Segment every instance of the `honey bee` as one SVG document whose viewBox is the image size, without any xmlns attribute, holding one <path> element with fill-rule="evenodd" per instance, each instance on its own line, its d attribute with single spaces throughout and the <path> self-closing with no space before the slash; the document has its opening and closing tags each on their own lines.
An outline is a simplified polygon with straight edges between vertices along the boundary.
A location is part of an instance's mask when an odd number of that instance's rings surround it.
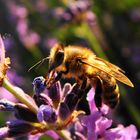
<svg viewBox="0 0 140 140">
<path fill-rule="evenodd" d="M 96 56 L 90 49 L 79 46 L 72 46 L 74 45 L 65 46 L 61 44 L 57 44 L 51 49 L 49 57 L 49 73 L 52 73 L 57 72 L 58 75 L 52 80 L 52 79 L 51 75 L 48 81 L 47 79 L 47 85 L 49 85 L 49 82 L 51 83 L 50 81 L 56 82 L 58 80 L 62 78 L 70 78 L 72 77 L 76 79 L 77 83 L 81 84 L 84 83 L 84 85 L 87 80 L 86 84 L 90 84 L 93 87 L 95 87 L 95 103 L 98 109 L 99 108 L 101 107 L 103 103 L 107 105 L 111 108 L 115 108 L 119 101 L 119 97 L 120 95 L 118 86 L 116 81 L 119 81 L 131 87 L 135 87 L 134 86 L 130 80 L 124 75 L 124 71 L 117 66 L 107 61 Z"/>
</svg>

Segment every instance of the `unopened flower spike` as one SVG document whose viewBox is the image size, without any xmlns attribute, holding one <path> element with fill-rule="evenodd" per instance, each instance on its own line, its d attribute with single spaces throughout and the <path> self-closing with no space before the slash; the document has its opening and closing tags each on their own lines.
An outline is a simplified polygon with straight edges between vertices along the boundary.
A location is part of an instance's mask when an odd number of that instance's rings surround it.
<svg viewBox="0 0 140 140">
<path fill-rule="evenodd" d="M 34 89 L 34 93 L 35 92 L 37 96 L 44 91 L 46 87 L 45 82 L 45 80 L 43 76 L 38 76 L 40 77 L 36 77 L 32 83 Z"/>
<path fill-rule="evenodd" d="M 0 110 L 5 111 L 14 111 L 14 109 L 15 103 L 9 101 L 5 99 L 1 99 L 0 102 Z"/>
<path fill-rule="evenodd" d="M 36 77 L 33 81 L 32 83 L 34 92 L 33 98 L 39 108 L 42 104 L 44 105 L 48 105 L 53 106 L 53 103 L 51 98 L 47 95 L 48 91 L 46 88 L 46 81 L 44 77 L 42 76 L 38 76 L 40 77 Z"/>
<path fill-rule="evenodd" d="M 5 49 L 3 41 L 1 37 L 0 35 L 0 86 L 2 86 L 15 96 L 18 100 L 26 105 L 33 111 L 31 112 L 37 112 L 37 108 L 38 109 L 36 105 L 33 103 L 33 99 L 32 102 L 30 101 L 31 97 L 30 98 L 27 94 L 26 95 L 22 89 L 11 84 L 6 75 L 6 72 L 9 67 L 10 62 L 10 58 L 7 57 L 6 59 L 5 54 Z"/>
</svg>

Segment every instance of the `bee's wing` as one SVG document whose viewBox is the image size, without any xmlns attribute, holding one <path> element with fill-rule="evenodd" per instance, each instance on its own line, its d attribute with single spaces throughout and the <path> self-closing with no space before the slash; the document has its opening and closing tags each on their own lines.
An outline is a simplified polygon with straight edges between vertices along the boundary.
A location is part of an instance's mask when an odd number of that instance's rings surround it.
<svg viewBox="0 0 140 140">
<path fill-rule="evenodd" d="M 95 57 L 95 60 L 98 60 L 104 62 L 111 70 L 115 72 L 118 71 L 124 73 L 126 72 L 119 67 L 101 58 L 97 57 Z"/>
<path fill-rule="evenodd" d="M 95 59 L 90 64 L 86 62 L 83 60 L 82 61 L 83 63 L 90 66 L 98 69 L 104 72 L 113 77 L 117 80 L 131 87 L 135 87 L 134 86 L 130 80 L 123 74 L 125 72 L 117 66 L 107 61 L 97 57 L 95 57 Z"/>
</svg>

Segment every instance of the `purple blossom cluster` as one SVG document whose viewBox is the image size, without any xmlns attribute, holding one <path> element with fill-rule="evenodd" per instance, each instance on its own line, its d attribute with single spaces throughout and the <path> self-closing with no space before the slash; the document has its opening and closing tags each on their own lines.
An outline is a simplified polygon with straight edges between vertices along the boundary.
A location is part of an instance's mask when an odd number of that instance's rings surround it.
<svg viewBox="0 0 140 140">
<path fill-rule="evenodd" d="M 28 15 L 28 11 L 26 7 L 22 5 L 17 5 L 16 2 L 12 1 L 9 4 L 8 2 L 8 7 L 11 14 L 11 18 L 14 25 L 15 23 L 16 27 L 16 30 L 18 34 L 20 40 L 24 45 L 25 47 L 30 48 L 34 46 L 39 43 L 40 39 L 40 37 L 37 32 L 36 32 L 29 28 L 29 23 L 27 22 L 29 22 L 27 17 Z"/>
<path fill-rule="evenodd" d="M 17 119 L 15 120 L 9 121 L 6 123 L 6 127 L 0 129 L 0 138 L 7 137 L 14 137 L 27 134 L 29 135 L 30 139 L 35 135 L 34 137 L 39 137 L 43 134 L 50 135 L 52 138 L 57 139 L 61 137 L 55 132 L 53 128 L 49 130 L 43 130 L 41 127 L 39 132 L 36 128 L 32 123 L 39 123 L 47 122 L 50 126 L 54 125 L 57 121 L 59 119 L 63 125 L 59 126 L 55 125 L 60 129 L 64 129 L 69 128 L 69 134 L 73 139 L 94 140 L 100 139 L 109 140 L 117 139 L 120 140 L 135 140 L 137 136 L 137 132 L 136 128 L 133 124 L 125 128 L 123 125 L 119 124 L 114 128 L 111 127 L 113 122 L 112 120 L 107 118 L 105 114 L 108 114 L 109 108 L 104 104 L 99 112 L 95 105 L 94 98 L 95 91 L 93 87 L 88 93 L 87 98 L 89 105 L 91 113 L 90 115 L 80 115 L 80 117 L 77 117 L 77 120 L 71 121 L 74 120 L 70 118 L 71 115 L 76 108 L 77 102 L 78 101 L 74 92 L 77 92 L 77 85 L 72 86 L 66 82 L 62 90 L 59 82 L 58 82 L 52 86 L 49 90 L 45 88 L 45 83 L 44 85 L 45 79 L 42 77 L 37 77 L 33 82 L 34 89 L 35 93 L 32 100 L 30 96 L 29 99 L 33 104 L 38 106 L 37 114 L 35 114 L 28 109 L 24 104 L 14 103 L 7 100 L 0 100 L 0 109 L 3 111 L 10 111 L 14 112 Z M 38 131 L 33 133 L 33 129 L 34 130 Z M 19 127 L 22 127 L 22 129 L 19 130 Z M 71 131 L 73 127 L 74 131 Z M 66 121 L 67 119 L 71 122 Z M 40 127 L 42 126 L 37 126 Z"/>
<path fill-rule="evenodd" d="M 96 91 L 92 88 L 88 93 L 87 98 L 90 107 L 91 113 L 90 115 L 86 116 L 83 117 L 81 123 L 82 121 L 83 127 L 84 125 L 87 129 L 87 136 L 89 140 L 95 139 L 104 140 L 116 140 L 114 139 L 123 140 L 136 140 L 137 136 L 137 131 L 135 126 L 133 125 L 132 125 L 125 127 L 121 124 L 119 124 L 115 127 L 113 129 L 113 120 L 110 119 L 106 116 L 109 112 L 109 107 L 104 104 L 101 109 L 101 112 L 99 112 L 95 105 L 94 98 L 94 91 Z"/>
</svg>

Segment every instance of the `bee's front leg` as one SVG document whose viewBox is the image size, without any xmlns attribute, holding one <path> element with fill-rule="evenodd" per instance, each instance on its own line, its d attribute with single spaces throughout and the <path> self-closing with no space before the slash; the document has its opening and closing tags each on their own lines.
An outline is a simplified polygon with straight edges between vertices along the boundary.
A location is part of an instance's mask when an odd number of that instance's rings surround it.
<svg viewBox="0 0 140 140">
<path fill-rule="evenodd" d="M 46 78 L 46 84 L 47 88 L 49 88 L 55 83 L 60 80 L 62 76 L 62 72 L 57 73 L 57 76 L 54 75 L 56 74 L 54 74 L 50 76 L 52 77 Z"/>
<path fill-rule="evenodd" d="M 55 77 L 55 71 L 54 71 L 50 73 L 54 73 L 50 75 L 52 76 L 49 76 L 52 78 L 47 78 L 50 80 L 46 80 L 46 82 L 47 88 L 51 88 L 49 87 L 58 81 L 62 78 L 63 74 L 67 74 L 69 71 L 69 65 L 66 64 L 66 69 L 67 70 L 63 71 L 56 72 L 57 74 Z"/>
</svg>

